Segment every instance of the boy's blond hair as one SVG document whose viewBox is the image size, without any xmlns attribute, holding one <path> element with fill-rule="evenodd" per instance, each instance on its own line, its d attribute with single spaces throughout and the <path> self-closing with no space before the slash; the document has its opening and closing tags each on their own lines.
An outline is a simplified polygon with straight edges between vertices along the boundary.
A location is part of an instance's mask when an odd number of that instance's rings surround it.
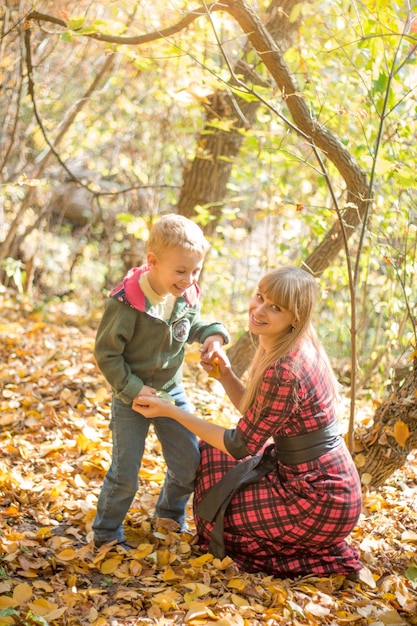
<svg viewBox="0 0 417 626">
<path fill-rule="evenodd" d="M 203 232 L 199 226 L 189 219 L 181 215 L 175 214 L 168 214 L 163 216 L 152 226 L 147 245 L 147 251 L 159 255 L 168 249 L 179 248 L 197 253 L 204 257 L 209 249 L 210 245 L 204 236 Z"/>
</svg>

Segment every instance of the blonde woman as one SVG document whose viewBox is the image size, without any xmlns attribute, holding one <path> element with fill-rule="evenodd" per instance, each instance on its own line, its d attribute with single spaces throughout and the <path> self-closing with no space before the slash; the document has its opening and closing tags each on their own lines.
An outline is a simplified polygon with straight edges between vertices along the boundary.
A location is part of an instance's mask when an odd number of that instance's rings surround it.
<svg viewBox="0 0 417 626">
<path fill-rule="evenodd" d="M 249 331 L 259 337 L 259 346 L 254 358 L 247 389 L 235 375 L 223 350 L 217 353 L 220 370 L 220 380 L 231 400 L 243 415 L 235 428 L 226 429 L 201 419 L 173 406 L 164 408 L 163 413 L 183 425 L 200 438 L 201 457 L 194 494 L 194 511 L 199 546 L 219 557 L 228 555 L 244 570 L 252 572 L 262 571 L 277 577 L 292 577 L 310 574 L 323 575 L 340 574 L 355 577 L 362 567 L 356 549 L 345 540 L 358 522 L 362 503 L 360 481 L 355 466 L 340 434 L 336 414 L 337 381 L 311 322 L 319 290 L 311 273 L 289 266 L 272 270 L 261 279 L 249 306 Z M 138 396 L 133 406 L 148 418 L 162 413 L 162 400 Z M 212 367 L 208 359 L 202 363 L 206 370 Z"/>
</svg>

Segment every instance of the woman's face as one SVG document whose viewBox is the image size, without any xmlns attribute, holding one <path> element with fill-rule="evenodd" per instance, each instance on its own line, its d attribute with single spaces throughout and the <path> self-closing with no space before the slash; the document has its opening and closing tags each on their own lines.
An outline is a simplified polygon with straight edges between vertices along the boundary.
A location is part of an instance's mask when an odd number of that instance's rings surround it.
<svg viewBox="0 0 417 626">
<path fill-rule="evenodd" d="M 295 322 L 295 317 L 293 313 L 277 305 L 257 290 L 249 304 L 249 331 L 258 336 L 262 345 L 268 348 L 268 342 L 274 342 L 280 336 L 290 333 L 292 327 Z"/>
</svg>

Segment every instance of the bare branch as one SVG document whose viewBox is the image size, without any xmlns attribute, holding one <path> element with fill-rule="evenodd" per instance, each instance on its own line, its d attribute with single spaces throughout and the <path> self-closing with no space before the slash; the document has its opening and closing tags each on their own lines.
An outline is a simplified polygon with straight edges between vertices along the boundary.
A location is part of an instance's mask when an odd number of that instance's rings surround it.
<svg viewBox="0 0 417 626">
<path fill-rule="evenodd" d="M 177 23 L 166 28 L 142 35 L 134 36 L 115 36 L 97 32 L 95 33 L 82 33 L 80 35 L 103 42 L 124 45 L 139 45 L 153 41 L 169 37 L 183 30 L 200 17 L 212 12 L 227 9 L 226 5 L 220 2 L 216 2 L 212 4 L 189 12 Z M 65 29 L 69 29 L 66 21 L 51 15 L 38 12 L 39 11 L 31 11 L 27 17 L 27 21 L 49 22 L 61 26 Z M 74 34 L 77 34 L 77 30 L 73 30 Z"/>
</svg>

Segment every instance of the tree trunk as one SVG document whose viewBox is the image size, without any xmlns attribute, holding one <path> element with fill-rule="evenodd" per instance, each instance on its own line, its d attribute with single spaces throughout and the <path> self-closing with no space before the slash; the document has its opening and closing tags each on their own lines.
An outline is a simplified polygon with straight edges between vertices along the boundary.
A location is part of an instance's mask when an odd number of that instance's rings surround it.
<svg viewBox="0 0 417 626">
<path fill-rule="evenodd" d="M 205 230 L 206 234 L 213 232 L 220 218 L 227 191 L 227 185 L 235 158 L 238 156 L 244 137 L 240 130 L 251 128 L 260 104 L 258 101 L 247 101 L 225 90 L 218 90 L 210 96 L 206 105 L 206 123 L 196 142 L 197 147 L 194 159 L 185 168 L 183 174 L 183 182 L 177 207 L 178 212 L 187 217 L 195 216 L 195 209 L 198 205 L 207 207 L 212 218 Z M 289 47 L 299 27 L 299 21 L 290 22 L 288 17 L 293 7 L 299 0 L 272 0 L 266 16 L 266 26 L 282 53 Z M 245 57 L 252 48 L 249 42 L 242 51 L 242 57 L 234 68 L 234 74 L 247 83 L 266 86 L 265 82 L 256 71 L 252 65 L 246 62 Z M 216 129 L 210 124 L 214 121 L 225 120 L 229 123 L 229 130 Z"/>
<path fill-rule="evenodd" d="M 343 215 L 347 239 L 353 234 L 365 213 L 368 203 L 367 178 L 341 142 L 323 125 L 317 124 L 300 93 L 297 83 L 286 62 L 283 54 L 290 41 L 282 36 L 290 24 L 289 20 L 282 20 L 284 14 L 289 15 L 291 2 L 285 7 L 286 13 L 281 12 L 272 2 L 269 17 L 264 24 L 254 10 L 243 0 L 228 0 L 225 4 L 229 13 L 234 17 L 248 37 L 249 42 L 258 53 L 262 63 L 267 67 L 272 78 L 283 94 L 293 94 L 286 98 L 286 103 L 294 121 L 302 136 L 307 136 L 336 167 L 346 183 L 346 200 Z M 219 217 L 234 156 L 238 153 L 242 140 L 238 129 L 251 123 L 259 106 L 257 102 L 248 103 L 238 98 L 233 99 L 225 92 L 218 92 L 211 97 L 207 125 L 199 139 L 199 149 L 193 162 L 184 171 L 184 182 L 178 205 L 178 211 L 189 217 L 193 215 L 196 205 L 210 206 L 210 214 L 216 218 L 208 226 L 209 230 L 214 228 Z M 340 222 L 336 221 L 320 244 L 303 262 L 303 266 L 314 275 L 319 275 L 327 268 L 344 246 Z M 243 373 L 251 362 L 254 352 L 254 344 L 243 334 L 237 343 L 242 342 L 242 346 L 236 344 L 228 351 L 234 371 Z M 234 127 L 229 131 L 213 130 L 208 123 L 214 117 L 221 119 L 234 119 Z M 241 61 L 235 74 L 255 83 L 252 70 Z"/>
<path fill-rule="evenodd" d="M 252 361 L 258 342 L 258 337 L 248 332 L 245 332 L 230 348 L 227 353 L 233 368 L 234 373 L 239 377 L 243 375 Z"/>
<path fill-rule="evenodd" d="M 382 486 L 395 470 L 400 469 L 405 463 L 409 454 L 417 448 L 417 358 L 415 358 L 412 370 L 401 387 L 394 390 L 392 394 L 375 412 L 373 425 L 364 432 L 355 430 L 355 446 L 353 456 L 363 483 L 372 488 Z"/>
</svg>

